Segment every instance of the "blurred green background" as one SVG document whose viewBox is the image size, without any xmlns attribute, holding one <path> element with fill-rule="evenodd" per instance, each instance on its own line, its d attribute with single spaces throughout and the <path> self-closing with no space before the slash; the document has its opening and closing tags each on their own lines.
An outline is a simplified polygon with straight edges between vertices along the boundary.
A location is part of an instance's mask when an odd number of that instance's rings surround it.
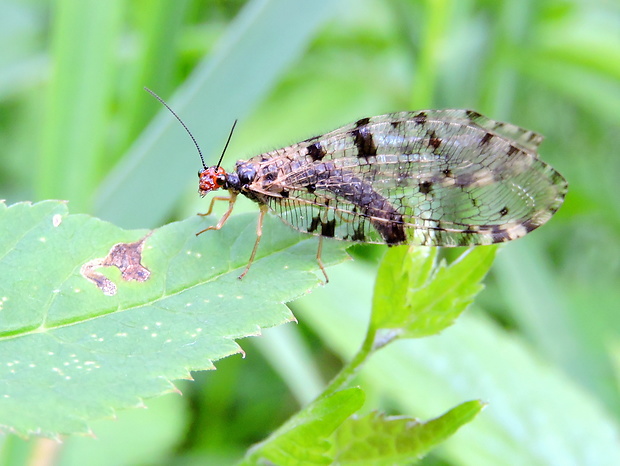
<svg viewBox="0 0 620 466">
<path fill-rule="evenodd" d="M 195 195 L 199 159 L 184 129 L 142 88 L 146 85 L 168 101 L 195 134 L 209 163 L 217 159 L 234 118 L 240 119 L 223 166 L 325 132 L 359 118 L 393 111 L 429 108 L 467 108 L 541 132 L 546 138 L 540 154 L 570 181 L 567 202 L 547 226 L 502 250 L 477 304 L 451 333 L 398 347 L 398 352 L 362 374 L 361 383 L 369 392 L 368 408 L 430 418 L 467 399 L 482 398 L 491 403 L 483 415 L 424 461 L 430 464 L 606 464 L 605 447 L 618 441 L 620 342 L 620 130 L 620 3 L 610 0 L 248 0 L 133 0 L 13 0 L 0 0 L 0 197 L 10 202 L 68 198 L 70 211 L 90 213 L 128 228 L 150 228 L 206 210 L 207 202 Z M 330 284 L 292 306 L 301 324 L 267 331 L 264 338 L 241 341 L 248 357 L 219 361 L 217 372 L 196 374 L 195 383 L 182 383 L 183 398 L 171 395 L 147 403 L 151 409 L 119 413 L 119 419 L 92 424 L 98 440 L 76 437 L 59 446 L 7 437 L 0 439 L 0 463 L 20 464 L 38 453 L 61 464 L 79 464 L 87 454 L 91 464 L 223 464 L 239 456 L 313 396 L 361 341 L 367 319 L 374 262 L 383 249 L 354 247 L 355 262 L 330 269 Z M 257 209 L 245 202 L 238 211 Z"/>
</svg>

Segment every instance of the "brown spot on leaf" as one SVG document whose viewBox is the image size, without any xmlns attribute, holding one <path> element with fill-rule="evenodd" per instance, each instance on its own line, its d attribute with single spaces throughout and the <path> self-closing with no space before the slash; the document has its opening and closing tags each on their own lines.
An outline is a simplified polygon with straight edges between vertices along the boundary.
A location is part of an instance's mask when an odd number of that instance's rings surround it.
<svg viewBox="0 0 620 466">
<path fill-rule="evenodd" d="M 106 257 L 94 259 L 84 264 L 81 268 L 80 273 L 87 279 L 96 285 L 106 296 L 114 296 L 117 292 L 117 286 L 108 278 L 95 270 L 101 267 L 116 267 L 120 270 L 122 279 L 126 281 L 134 281 L 143 282 L 148 280 L 151 272 L 141 264 L 143 247 L 145 241 L 150 235 L 150 233 L 140 240 L 132 243 L 118 243 L 113 246 Z"/>
</svg>

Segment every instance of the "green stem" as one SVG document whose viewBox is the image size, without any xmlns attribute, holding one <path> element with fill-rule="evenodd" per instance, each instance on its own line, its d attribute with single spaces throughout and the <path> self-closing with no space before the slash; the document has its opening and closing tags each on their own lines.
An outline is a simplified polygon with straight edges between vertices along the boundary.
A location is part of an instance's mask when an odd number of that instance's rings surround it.
<svg viewBox="0 0 620 466">
<path fill-rule="evenodd" d="M 290 430 L 292 426 L 296 425 L 299 419 L 303 419 L 307 412 L 312 410 L 315 405 L 324 399 L 347 387 L 364 363 L 375 350 L 374 343 L 376 335 L 376 329 L 370 325 L 366 337 L 360 348 L 350 362 L 343 367 L 336 377 L 334 377 L 322 394 L 290 418 L 267 438 L 250 449 L 246 455 L 237 465 L 253 464 L 253 460 L 260 457 L 262 448 L 284 433 Z"/>
<path fill-rule="evenodd" d="M 346 387 L 355 376 L 364 363 L 375 350 L 374 345 L 376 334 L 376 329 L 370 326 L 364 341 L 358 351 L 348 364 L 345 365 L 341 370 L 330 382 L 327 387 L 317 399 L 316 401 L 323 399 Z"/>
</svg>

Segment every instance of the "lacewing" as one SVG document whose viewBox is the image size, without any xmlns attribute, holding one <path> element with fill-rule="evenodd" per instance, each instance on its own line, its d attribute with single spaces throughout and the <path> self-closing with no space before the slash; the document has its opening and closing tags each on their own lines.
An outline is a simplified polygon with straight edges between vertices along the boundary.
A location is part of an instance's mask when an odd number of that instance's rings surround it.
<svg viewBox="0 0 620 466">
<path fill-rule="evenodd" d="M 321 261 L 322 237 L 333 238 L 347 241 L 393 245 L 404 244 L 447 247 L 486 245 L 518 239 L 547 222 L 562 204 L 567 190 L 567 182 L 558 172 L 538 157 L 537 150 L 543 138 L 538 134 L 511 124 L 494 121 L 474 111 L 449 109 L 394 113 L 362 119 L 323 135 L 307 139 L 299 143 L 237 162 L 229 173 L 219 166 L 233 131 L 216 166 L 207 167 L 194 137 L 190 134 L 199 152 L 204 168 L 198 172 L 200 196 L 219 189 L 228 190 L 228 197 L 214 197 L 206 215 L 210 214 L 215 200 L 227 200 L 230 206 L 218 223 L 199 232 L 222 229 L 232 211 L 239 193 L 258 203 L 260 209 L 256 240 L 248 264 L 239 279 L 247 273 L 255 257 L 262 233 L 263 217 L 270 210 L 296 230 L 319 236 L 317 261 L 327 280 L 327 275 Z M 178 116 L 162 101 L 188 131 Z"/>
</svg>

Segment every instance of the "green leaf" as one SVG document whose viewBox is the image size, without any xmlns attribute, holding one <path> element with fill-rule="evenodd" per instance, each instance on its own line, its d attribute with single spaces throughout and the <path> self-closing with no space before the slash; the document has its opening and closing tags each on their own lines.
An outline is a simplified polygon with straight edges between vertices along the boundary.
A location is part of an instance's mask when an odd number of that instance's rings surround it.
<svg viewBox="0 0 620 466">
<path fill-rule="evenodd" d="M 558 464 L 620 464 L 620 451 L 618 447 L 620 428 L 613 412 L 606 408 L 599 399 L 538 354 L 528 340 L 494 322 L 478 308 L 461 316 L 458 323 L 432 338 L 399 341 L 375 353 L 359 374 L 360 379 L 398 412 L 415 413 L 423 418 L 433 416 L 456 400 L 481 399 L 488 403 L 483 415 L 444 443 L 436 453 L 449 464 L 488 465 L 504 464 L 508 457 L 513 464 L 542 464 L 554 458 Z M 366 271 L 358 264 L 349 262 L 330 270 L 330 283 L 342 285 L 337 289 L 327 286 L 295 302 L 295 315 L 319 334 L 340 357 L 350 359 L 357 349 L 367 324 L 374 273 Z M 545 313 L 544 302 L 538 310 Z"/>
<path fill-rule="evenodd" d="M 380 267 L 373 298 L 373 311 L 371 319 L 371 328 L 396 330 L 402 338 L 417 338 L 435 334 L 451 325 L 473 300 L 483 287 L 481 281 L 489 270 L 495 256 L 496 246 L 489 246 L 470 249 L 449 265 L 442 263 L 435 267 L 436 249 L 399 247 L 389 249 Z"/>
<path fill-rule="evenodd" d="M 365 400 L 364 392 L 359 388 L 353 387 L 336 392 L 330 396 L 318 399 L 284 425 L 269 438 L 251 449 L 248 456 L 245 460 L 245 464 L 254 464 L 260 460 L 265 461 L 282 466 L 304 464 L 331 464 L 332 460 L 328 454 L 331 447 L 330 436 L 349 416 L 361 408 Z"/>
<path fill-rule="evenodd" d="M 260 334 L 261 328 L 278 325 L 295 319 L 283 304 L 307 292 L 318 284 L 315 240 L 296 233 L 275 218 L 267 218 L 263 228 L 264 235 L 255 261 L 243 281 L 236 279 L 246 264 L 255 239 L 256 215 L 233 216 L 221 231 L 210 231 L 196 238 L 195 233 L 217 220 L 198 216 L 151 231 L 126 231 L 88 215 L 68 215 L 65 202 L 47 201 L 36 204 L 0 205 L 0 405 L 0 426 L 21 433 L 39 433 L 43 435 L 88 431 L 88 420 L 112 415 L 116 409 L 142 405 L 142 399 L 176 390 L 170 379 L 190 378 L 189 370 L 213 369 L 212 361 L 242 351 L 234 339 Z M 345 242 L 326 242 L 322 260 L 327 264 L 343 259 Z M 120 267 L 94 267 L 113 258 Z"/>
<path fill-rule="evenodd" d="M 38 198 L 59 198 L 72 200 L 74 209 L 86 211 L 102 166 L 107 162 L 105 142 L 110 132 L 106 125 L 112 96 L 114 92 L 113 84 L 117 78 L 117 47 L 123 28 L 122 23 L 128 4 L 118 0 L 113 0 L 103 3 L 96 0 L 79 1 L 61 0 L 56 5 L 52 30 L 53 41 L 50 85 L 47 89 L 46 115 L 35 186 Z"/>
<path fill-rule="evenodd" d="M 380 265 L 377 275 L 373 298 L 373 310 L 371 326 L 377 329 L 381 328 L 388 329 L 404 326 L 410 318 L 411 295 L 413 291 L 422 288 L 430 278 L 437 254 L 437 248 L 412 248 L 405 246 L 389 248 Z"/>
<path fill-rule="evenodd" d="M 484 403 L 477 401 L 470 401 L 461 404 L 439 417 L 427 422 L 421 422 L 414 418 L 403 416 L 387 416 L 381 413 L 373 412 L 360 418 L 354 416 L 346 420 L 337 430 L 333 436 L 334 459 L 337 464 L 348 465 L 380 465 L 409 464 L 415 462 L 430 451 L 435 446 L 456 432 L 461 426 L 470 421 L 483 409 Z"/>
</svg>

